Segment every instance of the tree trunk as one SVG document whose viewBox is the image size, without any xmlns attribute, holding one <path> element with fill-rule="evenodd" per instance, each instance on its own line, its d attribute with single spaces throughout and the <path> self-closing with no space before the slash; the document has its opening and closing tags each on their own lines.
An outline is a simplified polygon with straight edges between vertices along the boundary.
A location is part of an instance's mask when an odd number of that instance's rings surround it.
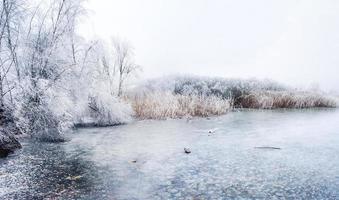
<svg viewBox="0 0 339 200">
<path fill-rule="evenodd" d="M 118 96 L 119 98 L 122 94 L 122 83 L 123 85 L 122 73 L 120 73 L 119 80 L 118 92 Z"/>
</svg>

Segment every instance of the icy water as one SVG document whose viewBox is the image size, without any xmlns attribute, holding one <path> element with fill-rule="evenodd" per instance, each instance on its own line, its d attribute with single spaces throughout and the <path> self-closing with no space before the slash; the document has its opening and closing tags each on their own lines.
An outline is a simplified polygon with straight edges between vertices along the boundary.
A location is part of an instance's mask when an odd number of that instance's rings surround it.
<svg viewBox="0 0 339 200">
<path fill-rule="evenodd" d="M 339 110 L 279 110 L 277 111 L 251 111 L 233 112 L 224 116 L 207 119 L 152 121 L 142 121 L 116 127 L 79 129 L 70 134 L 68 142 L 56 144 L 24 142 L 23 149 L 0 161 L 0 199 L 144 199 L 339 199 Z M 190 154 L 183 153 L 186 146 L 192 150 Z M 261 148 L 255 147 L 276 147 L 281 149 Z"/>
</svg>

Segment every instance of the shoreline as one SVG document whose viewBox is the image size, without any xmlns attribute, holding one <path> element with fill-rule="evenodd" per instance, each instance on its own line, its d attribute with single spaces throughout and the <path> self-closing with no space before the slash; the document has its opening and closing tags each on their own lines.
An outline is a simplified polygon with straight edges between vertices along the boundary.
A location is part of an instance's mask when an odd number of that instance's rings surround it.
<svg viewBox="0 0 339 200">
<path fill-rule="evenodd" d="M 283 108 L 265 109 L 259 108 L 261 109 L 255 108 L 235 108 L 231 109 L 226 113 L 218 115 L 202 116 L 183 116 L 174 118 L 170 118 L 154 119 L 153 118 L 143 119 L 134 118 L 133 122 L 139 122 L 151 120 L 152 121 L 180 120 L 185 120 L 204 119 L 209 120 L 212 118 L 219 117 L 227 114 L 231 112 L 245 112 L 260 111 L 265 112 L 270 111 L 274 112 L 279 111 L 287 112 L 296 111 L 306 111 L 304 112 L 319 110 L 334 111 L 338 110 L 338 107 L 315 107 L 311 108 Z M 15 151 L 21 148 L 21 140 L 29 138 L 30 136 L 26 134 L 19 134 L 19 135 L 12 133 L 6 132 L 6 135 L 9 140 L 4 141 L 0 140 L 0 158 L 4 158 Z M 103 128 L 119 126 L 126 125 L 130 123 L 123 123 L 108 125 L 101 125 L 96 123 L 92 123 L 82 124 L 78 123 L 73 126 L 73 130 L 81 129 L 96 128 Z M 67 142 L 66 138 L 65 141 L 60 142 Z M 50 143 L 55 143 L 54 141 Z"/>
</svg>

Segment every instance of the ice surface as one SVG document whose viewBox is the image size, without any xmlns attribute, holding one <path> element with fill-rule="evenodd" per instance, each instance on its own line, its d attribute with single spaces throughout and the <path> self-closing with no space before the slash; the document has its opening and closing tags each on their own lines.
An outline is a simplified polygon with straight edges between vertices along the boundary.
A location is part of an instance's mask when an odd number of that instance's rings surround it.
<svg viewBox="0 0 339 200">
<path fill-rule="evenodd" d="M 0 162 L 0 198 L 4 199 L 36 197 L 54 198 L 101 199 L 262 199 L 339 199 L 339 135 L 338 110 L 317 110 L 298 110 L 252 111 L 232 112 L 224 116 L 207 119 L 195 118 L 191 120 L 141 121 L 122 126 L 102 128 L 89 128 L 76 130 L 68 142 L 59 144 L 37 143 L 25 142 L 22 150 Z M 254 148 L 260 146 L 270 146 L 282 148 L 279 150 Z M 185 147 L 191 150 L 191 154 L 185 154 L 183 150 Z M 207 130 L 218 130 L 213 134 L 209 134 Z"/>
</svg>

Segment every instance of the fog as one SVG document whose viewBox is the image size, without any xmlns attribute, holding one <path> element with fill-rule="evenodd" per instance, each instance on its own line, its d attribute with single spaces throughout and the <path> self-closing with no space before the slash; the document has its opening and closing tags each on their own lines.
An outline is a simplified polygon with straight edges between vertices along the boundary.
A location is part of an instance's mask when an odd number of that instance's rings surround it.
<svg viewBox="0 0 339 200">
<path fill-rule="evenodd" d="M 214 76 L 249 78 L 253 77 L 274 79 L 286 83 L 304 87 L 313 87 L 318 86 L 326 90 L 339 90 L 338 68 L 339 60 L 339 2 L 332 0 L 319 1 L 301 0 L 277 1 L 261 0 L 257 1 L 245 0 L 236 1 L 216 0 L 173 0 L 169 1 L 161 0 L 114 0 L 110 1 L 98 0 L 89 0 L 85 6 L 91 10 L 83 20 L 78 30 L 85 38 L 90 39 L 101 37 L 109 41 L 110 36 L 116 36 L 124 38 L 132 43 L 135 49 L 137 63 L 144 67 L 140 78 L 147 78 L 170 74 L 192 74 Z"/>
</svg>

